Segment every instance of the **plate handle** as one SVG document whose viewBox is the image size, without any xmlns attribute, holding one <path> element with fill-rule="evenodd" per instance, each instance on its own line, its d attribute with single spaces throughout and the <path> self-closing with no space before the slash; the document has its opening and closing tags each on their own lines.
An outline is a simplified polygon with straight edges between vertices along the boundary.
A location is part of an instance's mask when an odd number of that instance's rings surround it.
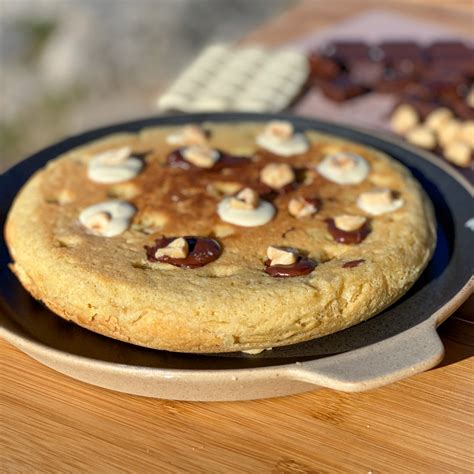
<svg viewBox="0 0 474 474">
<path fill-rule="evenodd" d="M 362 391 L 383 386 L 429 369 L 437 365 L 442 359 L 444 355 L 444 348 L 433 321 L 428 321 L 386 340 L 353 351 L 322 359 L 296 364 L 291 369 L 292 378 L 320 386 L 348 392 Z"/>
</svg>

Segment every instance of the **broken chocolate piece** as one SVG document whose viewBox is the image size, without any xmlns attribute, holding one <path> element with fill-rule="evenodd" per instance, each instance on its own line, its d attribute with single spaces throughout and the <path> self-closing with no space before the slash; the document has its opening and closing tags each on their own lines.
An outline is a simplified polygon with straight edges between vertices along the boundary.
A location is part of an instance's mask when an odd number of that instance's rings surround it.
<svg viewBox="0 0 474 474">
<path fill-rule="evenodd" d="M 367 88 L 352 81 L 352 80 L 347 74 L 343 74 L 334 80 L 330 81 L 322 81 L 318 83 L 324 95 L 332 100 L 340 102 L 353 98 L 368 92 Z"/>
</svg>

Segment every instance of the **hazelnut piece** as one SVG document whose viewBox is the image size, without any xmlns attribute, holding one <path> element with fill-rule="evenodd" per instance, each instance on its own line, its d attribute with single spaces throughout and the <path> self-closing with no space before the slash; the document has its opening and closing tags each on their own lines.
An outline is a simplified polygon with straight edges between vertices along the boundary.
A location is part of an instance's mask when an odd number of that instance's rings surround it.
<svg viewBox="0 0 474 474">
<path fill-rule="evenodd" d="M 471 160 L 471 151 L 470 146 L 466 144 L 461 142 L 455 142 L 450 144 L 444 148 L 444 155 L 447 160 L 456 165 L 462 167 L 469 167 Z"/>
<path fill-rule="evenodd" d="M 104 211 L 100 211 L 91 215 L 84 223 L 87 228 L 97 233 L 101 233 L 111 221 L 112 217 L 110 213 Z"/>
<path fill-rule="evenodd" d="M 131 147 L 127 146 L 114 149 L 105 151 L 98 154 L 94 157 L 100 164 L 112 166 L 121 164 L 125 162 L 130 156 L 131 152 Z"/>
<path fill-rule="evenodd" d="M 207 144 L 207 135 L 205 131 L 199 126 L 195 125 L 189 125 L 185 126 L 182 132 L 182 142 L 186 145 L 199 145 L 203 146 Z"/>
<path fill-rule="evenodd" d="M 398 133 L 403 135 L 420 123 L 419 120 L 418 114 L 413 106 L 407 104 L 403 104 L 397 107 L 391 117 L 391 126 L 392 130 Z"/>
<path fill-rule="evenodd" d="M 435 148 L 436 144 L 436 138 L 433 131 L 427 127 L 420 126 L 413 129 L 407 133 L 406 137 L 407 141 L 415 145 L 425 149 L 431 149 Z"/>
<path fill-rule="evenodd" d="M 267 256 L 270 261 L 270 266 L 279 265 L 290 265 L 296 263 L 298 256 L 296 251 L 288 249 L 284 249 L 272 246 L 267 247 Z"/>
<path fill-rule="evenodd" d="M 263 183 L 267 185 L 273 189 L 280 189 L 287 185 L 291 183 L 295 180 L 295 174 L 292 168 L 288 164 L 282 163 L 280 164 L 276 163 L 272 163 L 267 165 L 261 170 L 260 175 L 260 179 Z"/>
<path fill-rule="evenodd" d="M 288 211 L 291 216 L 298 218 L 302 218 L 310 216 L 316 213 L 318 209 L 315 203 L 309 201 L 303 197 L 297 197 L 291 199 L 288 205 Z"/>
<path fill-rule="evenodd" d="M 457 140 L 461 132 L 461 123 L 457 120 L 451 120 L 444 124 L 444 125 L 441 129 L 437 131 L 439 143 L 443 146 L 447 146 Z"/>
<path fill-rule="evenodd" d="M 425 125 L 429 128 L 435 131 L 441 130 L 445 124 L 451 120 L 453 116 L 452 110 L 444 107 L 440 107 L 431 112 L 426 118 Z"/>
<path fill-rule="evenodd" d="M 205 146 L 197 145 L 194 145 L 187 147 L 182 151 L 182 155 L 185 160 L 194 165 L 198 167 L 207 169 L 212 168 L 219 158 L 219 153 L 215 150 Z"/>
<path fill-rule="evenodd" d="M 366 222 L 367 218 L 361 216 L 347 215 L 341 215 L 334 218 L 334 223 L 337 228 L 345 232 L 352 232 L 357 230 L 361 228 Z"/>
<path fill-rule="evenodd" d="M 230 203 L 230 207 L 237 209 L 247 210 L 256 209 L 259 204 L 259 197 L 258 193 L 254 190 L 247 187 L 242 190 L 235 196 L 231 198 Z"/>
<path fill-rule="evenodd" d="M 463 122 L 461 125 L 460 131 L 459 133 L 460 137 L 459 137 L 462 142 L 467 144 L 472 148 L 474 149 L 474 120 L 470 120 Z"/>
<path fill-rule="evenodd" d="M 155 258 L 159 258 L 165 256 L 172 258 L 186 258 L 189 253 L 189 248 L 188 243 L 185 238 L 179 237 L 170 242 L 167 246 L 162 248 L 158 248 L 155 253 Z"/>
<path fill-rule="evenodd" d="M 284 141 L 290 139 L 294 133 L 293 125 L 289 122 L 285 121 L 271 121 L 266 127 L 263 134 L 271 136 L 273 140 Z"/>
</svg>

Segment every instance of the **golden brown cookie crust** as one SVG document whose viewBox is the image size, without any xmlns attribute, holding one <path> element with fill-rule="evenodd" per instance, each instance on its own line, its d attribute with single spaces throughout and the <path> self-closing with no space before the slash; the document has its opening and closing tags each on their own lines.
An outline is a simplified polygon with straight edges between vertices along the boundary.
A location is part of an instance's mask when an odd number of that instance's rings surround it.
<svg viewBox="0 0 474 474">
<path fill-rule="evenodd" d="M 166 143 L 166 136 L 177 131 L 176 127 L 147 128 L 136 134 L 116 134 L 75 149 L 53 161 L 34 175 L 18 194 L 7 220 L 6 239 L 14 261 L 12 269 L 29 292 L 59 315 L 95 332 L 146 347 L 185 352 L 224 352 L 281 346 L 333 333 L 370 318 L 402 296 L 418 278 L 431 257 L 435 243 L 435 222 L 430 202 L 419 185 L 405 168 L 382 153 L 367 147 L 314 132 L 306 132 L 312 146 L 307 153 L 290 158 L 279 158 L 257 148 L 254 140 L 265 124 L 244 123 L 240 124 L 209 124 L 212 131 L 211 145 L 237 155 L 251 156 L 257 151 L 258 162 L 248 170 L 192 174 L 165 166 L 166 156 L 177 147 Z M 307 178 L 312 182 L 276 199 L 277 215 L 270 223 L 261 227 L 245 228 L 222 222 L 215 212 L 223 193 L 255 179 L 260 169 L 269 162 L 291 163 L 296 168 L 319 163 L 326 154 L 342 150 L 357 153 L 369 162 L 372 171 L 360 185 L 340 186 L 312 172 Z M 334 242 L 327 230 L 325 219 L 340 214 L 365 215 L 355 204 L 358 194 L 380 185 L 398 191 L 404 200 L 404 206 L 394 212 L 371 218 L 372 233 L 359 245 L 345 245 Z M 219 259 L 201 268 L 188 270 L 161 263 L 148 263 L 143 246 L 151 244 L 158 235 L 174 236 L 189 235 L 214 236 L 222 243 L 223 253 Z M 94 153 L 123 145 L 131 145 L 135 152 L 147 152 L 145 170 L 132 181 L 109 185 L 94 183 L 87 178 L 87 162 Z M 135 205 L 138 211 L 129 230 L 117 237 L 107 238 L 90 235 L 77 221 L 82 208 L 111 198 L 126 199 Z M 319 264 L 308 276 L 274 279 L 262 271 L 268 245 L 283 245 L 306 250 Z M 297 220 L 287 213 L 289 198 L 302 193 L 318 195 L 323 201 L 322 209 L 312 217 Z M 363 265 L 344 269 L 344 262 L 364 258 Z"/>
</svg>

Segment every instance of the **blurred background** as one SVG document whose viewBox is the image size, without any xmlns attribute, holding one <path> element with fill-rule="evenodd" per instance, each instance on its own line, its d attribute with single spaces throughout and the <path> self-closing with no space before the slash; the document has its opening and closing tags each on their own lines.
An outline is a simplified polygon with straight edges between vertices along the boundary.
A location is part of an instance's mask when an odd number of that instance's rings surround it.
<svg viewBox="0 0 474 474">
<path fill-rule="evenodd" d="M 157 113 L 156 99 L 207 44 L 221 41 L 245 44 L 284 45 L 310 51 L 321 43 L 321 37 L 339 37 L 347 31 L 356 36 L 357 28 L 364 28 L 364 20 L 357 22 L 359 17 L 384 7 L 384 15 L 403 13 L 408 21 L 427 21 L 442 38 L 449 36 L 472 37 L 473 17 L 473 4 L 471 0 L 453 0 L 449 2 L 434 0 L 393 1 L 337 0 L 330 2 L 319 0 L 21 0 L 0 0 L 0 171 L 31 153 L 63 137 L 104 124 L 118 122 Z M 356 100 L 349 107 L 343 104 L 326 104 L 328 115 L 337 118 L 340 110 L 346 106 L 346 117 L 362 115 Z M 295 107 L 298 113 L 317 115 L 317 102 Z M 415 22 L 409 32 L 418 29 Z M 404 24 L 397 19 L 397 28 Z"/>
<path fill-rule="evenodd" d="M 291 0 L 14 0 L 0 0 L 0 134 L 1 168 L 60 137 L 102 124 L 148 115 L 154 112 L 153 103 L 158 91 L 182 70 L 203 46 L 213 41 L 236 41 L 273 16 L 277 15 L 291 4 Z"/>
</svg>

